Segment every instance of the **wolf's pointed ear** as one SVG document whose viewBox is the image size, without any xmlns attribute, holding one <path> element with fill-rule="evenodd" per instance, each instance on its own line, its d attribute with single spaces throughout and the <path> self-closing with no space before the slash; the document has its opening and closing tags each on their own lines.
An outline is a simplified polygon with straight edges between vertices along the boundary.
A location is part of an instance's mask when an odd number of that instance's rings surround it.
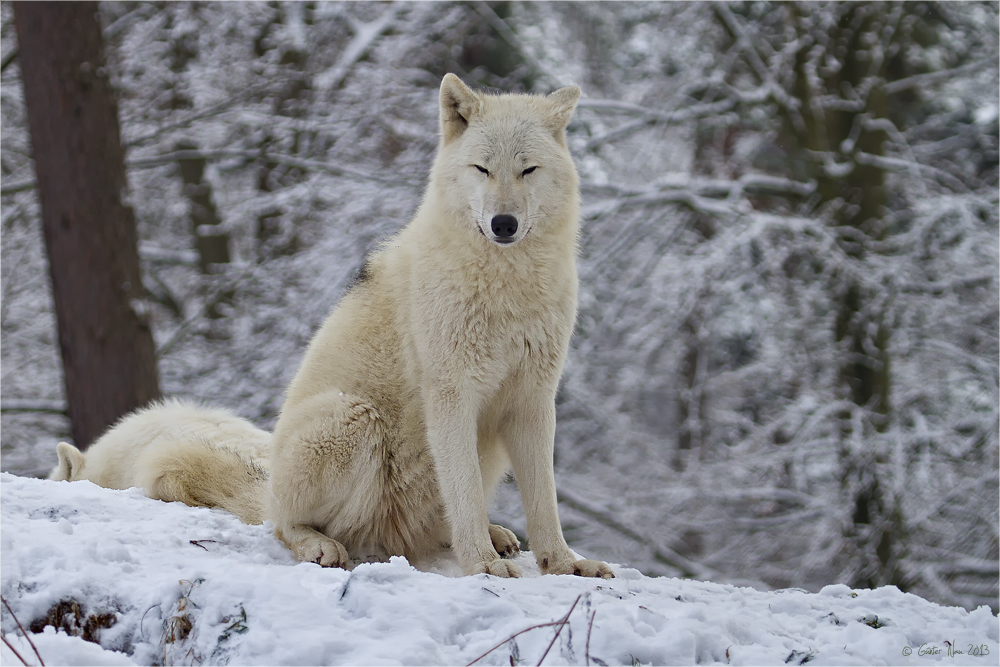
<svg viewBox="0 0 1000 667">
<path fill-rule="evenodd" d="M 58 465 L 49 478 L 56 480 L 73 480 L 74 474 L 79 474 L 83 466 L 85 458 L 84 454 L 71 444 L 64 442 L 60 442 L 57 446 Z"/>
<path fill-rule="evenodd" d="M 568 125 L 576 106 L 581 96 L 581 89 L 576 86 L 567 86 L 550 94 L 545 98 L 550 108 L 549 114 L 546 120 L 546 125 L 559 140 L 565 136 L 561 133 Z"/>
<path fill-rule="evenodd" d="M 460 136 L 468 126 L 470 121 L 480 111 L 480 100 L 476 93 L 463 83 L 456 75 L 449 73 L 444 76 L 440 89 L 440 121 L 442 144 L 446 144 Z"/>
</svg>

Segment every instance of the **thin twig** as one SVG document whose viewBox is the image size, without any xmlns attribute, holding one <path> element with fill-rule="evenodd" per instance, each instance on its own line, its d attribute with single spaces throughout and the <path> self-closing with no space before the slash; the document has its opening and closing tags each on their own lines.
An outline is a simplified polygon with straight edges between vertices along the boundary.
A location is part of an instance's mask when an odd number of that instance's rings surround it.
<svg viewBox="0 0 1000 667">
<path fill-rule="evenodd" d="M 476 658 L 465 666 L 469 667 L 487 655 L 523 633 L 539 628 L 548 627 L 560 624 L 562 622 L 557 620 L 550 622 L 534 625 L 524 629 L 510 636 L 481 655 Z"/>
<path fill-rule="evenodd" d="M 33 650 L 39 661 L 41 667 L 45 667 L 45 664 L 36 646 L 17 618 L 6 599 L 0 596 L 0 600 L 7 609 L 13 618 L 17 626 Z"/>
<path fill-rule="evenodd" d="M 208 552 L 208 548 L 204 546 L 205 545 L 201 543 L 217 543 L 217 540 L 207 539 L 200 540 L 189 540 L 189 543 L 204 549 Z"/>
<path fill-rule="evenodd" d="M 596 614 L 596 608 L 592 614 L 589 622 L 586 642 L 585 655 L 586 665 L 589 667 L 590 663 L 590 655 L 589 651 L 591 635 L 593 625 Z"/>
<path fill-rule="evenodd" d="M 529 631 L 540 628 L 564 624 L 568 618 L 568 614 L 561 619 L 550 622 L 534 625 L 524 629 L 510 636 L 473 660 L 465 666 L 470 667 L 477 662 L 495 650 L 501 647 L 518 636 Z M 570 610 L 571 613 L 581 596 L 578 596 Z"/>
<path fill-rule="evenodd" d="M 0 634 L 0 638 L 3 642 L 14 654 L 21 663 L 26 667 L 29 666 L 27 662 L 13 646 L 7 639 L 4 635 Z"/>
<path fill-rule="evenodd" d="M 568 621 L 570 615 L 583 595 L 581 593 L 576 599 L 567 613 L 563 618 L 561 623 L 554 636 L 538 663 L 538 667 L 540 667 L 548 653 L 558 638 L 563 628 Z"/>
</svg>

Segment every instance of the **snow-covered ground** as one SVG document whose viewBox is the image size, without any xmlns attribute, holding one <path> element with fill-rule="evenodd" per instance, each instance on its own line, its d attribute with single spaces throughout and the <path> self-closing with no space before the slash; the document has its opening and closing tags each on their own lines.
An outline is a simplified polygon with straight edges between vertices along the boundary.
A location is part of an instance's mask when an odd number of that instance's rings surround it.
<svg viewBox="0 0 1000 667">
<path fill-rule="evenodd" d="M 266 526 L 247 526 L 225 512 L 149 500 L 137 490 L 110 491 L 86 482 L 52 482 L 3 473 L 0 535 L 3 596 L 25 628 L 46 617 L 60 601 L 76 601 L 78 612 L 68 602 L 57 615 L 99 636 L 100 646 L 49 627 L 31 636 L 46 664 L 246 664 L 299 665 L 466 664 L 500 644 L 476 664 L 547 664 L 923 664 L 928 663 L 996 665 L 998 654 L 998 620 L 989 610 L 942 607 L 892 587 L 856 591 L 834 584 L 814 594 L 795 589 L 767 592 L 699 581 L 648 577 L 629 567 L 615 566 L 616 580 L 590 580 L 565 576 L 541 576 L 529 553 L 518 559 L 526 577 L 514 581 L 483 575 L 463 577 L 447 554 L 415 567 L 403 559 L 357 565 L 351 572 L 296 562 Z M 5 609 L 1 626 L 5 637 L 29 664 L 38 664 L 34 653 Z M 3 664 L 21 664 L 6 645 L 0 654 Z M 569 617 L 547 655 L 561 618 Z"/>
</svg>

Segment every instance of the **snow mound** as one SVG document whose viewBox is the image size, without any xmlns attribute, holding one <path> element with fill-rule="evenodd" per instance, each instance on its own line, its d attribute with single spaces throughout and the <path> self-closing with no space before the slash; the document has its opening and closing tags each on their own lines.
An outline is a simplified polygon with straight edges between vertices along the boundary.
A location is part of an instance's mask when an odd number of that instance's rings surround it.
<svg viewBox="0 0 1000 667">
<path fill-rule="evenodd" d="M 414 567 L 401 557 L 386 563 L 362 563 L 349 572 L 296 562 L 266 526 L 247 526 L 225 512 L 149 500 L 137 490 L 110 491 L 86 482 L 53 482 L 1 474 L 0 589 L 24 627 L 36 630 L 31 636 L 46 664 L 266 664 L 465 665 L 498 644 L 477 665 L 537 664 L 560 628 L 551 622 L 568 617 L 545 659 L 545 664 L 873 664 L 997 664 L 999 623 L 986 606 L 971 612 L 937 605 L 892 587 L 856 591 L 842 585 L 828 586 L 815 595 L 798 589 L 768 592 L 690 580 L 645 577 L 637 570 L 615 566 L 616 580 L 590 580 L 565 576 L 540 576 L 529 553 L 518 559 L 526 577 L 514 581 L 484 575 L 459 577 L 457 565 L 445 556 Z M 4 636 L 29 664 L 38 659 L 5 610 L 2 625 Z M 21 664 L 5 645 L 1 656 L 3 664 Z M 88 632 L 100 645 L 73 635 Z"/>
</svg>

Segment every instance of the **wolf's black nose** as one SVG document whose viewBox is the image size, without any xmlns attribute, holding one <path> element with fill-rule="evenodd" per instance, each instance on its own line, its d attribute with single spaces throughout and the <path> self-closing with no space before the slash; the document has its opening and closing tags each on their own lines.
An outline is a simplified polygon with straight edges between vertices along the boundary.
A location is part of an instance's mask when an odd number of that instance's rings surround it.
<svg viewBox="0 0 1000 667">
<path fill-rule="evenodd" d="M 517 220 L 514 216 L 503 214 L 494 216 L 491 221 L 491 229 L 496 236 L 498 241 L 505 242 L 513 237 L 517 230 L 518 226 Z"/>
</svg>

